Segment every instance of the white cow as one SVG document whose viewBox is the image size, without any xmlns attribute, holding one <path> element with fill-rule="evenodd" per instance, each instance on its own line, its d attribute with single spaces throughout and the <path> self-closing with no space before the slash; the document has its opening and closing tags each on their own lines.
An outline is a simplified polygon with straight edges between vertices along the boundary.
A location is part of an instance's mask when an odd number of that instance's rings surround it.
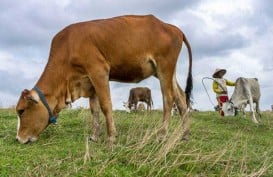
<svg viewBox="0 0 273 177">
<path fill-rule="evenodd" d="M 234 115 L 235 113 L 235 109 L 239 109 L 242 110 L 242 111 L 245 116 L 245 112 L 244 110 L 247 104 L 251 105 L 250 106 L 250 109 L 252 113 L 252 118 L 253 122 L 258 123 L 258 122 L 255 115 L 254 106 L 254 102 L 256 105 L 256 111 L 261 118 L 261 116 L 259 106 L 259 100 L 261 95 L 260 92 L 260 87 L 257 78 L 245 78 L 241 77 L 236 80 L 236 83 L 235 88 L 230 100 L 228 102 L 224 104 L 222 109 L 223 109 L 225 115 Z"/>
</svg>

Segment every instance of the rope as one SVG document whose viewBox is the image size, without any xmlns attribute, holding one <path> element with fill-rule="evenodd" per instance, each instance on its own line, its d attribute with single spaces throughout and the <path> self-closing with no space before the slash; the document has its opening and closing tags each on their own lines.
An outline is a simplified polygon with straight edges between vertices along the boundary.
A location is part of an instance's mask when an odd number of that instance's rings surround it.
<svg viewBox="0 0 273 177">
<path fill-rule="evenodd" d="M 47 102 L 45 97 L 41 91 L 36 85 L 33 89 L 36 91 L 39 97 L 43 104 L 46 108 L 48 112 L 49 116 L 49 123 L 56 124 L 57 122 L 56 115 L 55 117 L 49 106 Z"/>
<path fill-rule="evenodd" d="M 202 79 L 202 83 L 208 97 L 210 102 L 214 108 L 216 106 L 211 99 L 211 98 L 208 92 L 206 86 L 205 88 L 204 79 L 209 79 L 215 81 L 215 79 L 208 77 L 203 77 Z"/>
</svg>

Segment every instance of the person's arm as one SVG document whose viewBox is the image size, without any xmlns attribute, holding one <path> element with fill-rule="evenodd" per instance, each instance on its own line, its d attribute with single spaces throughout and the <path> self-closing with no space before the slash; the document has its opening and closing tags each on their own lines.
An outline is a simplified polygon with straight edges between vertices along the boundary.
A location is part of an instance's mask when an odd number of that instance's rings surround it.
<svg viewBox="0 0 273 177">
<path fill-rule="evenodd" d="M 229 86 L 235 86 L 235 82 L 230 81 L 226 79 L 226 84 Z"/>
</svg>

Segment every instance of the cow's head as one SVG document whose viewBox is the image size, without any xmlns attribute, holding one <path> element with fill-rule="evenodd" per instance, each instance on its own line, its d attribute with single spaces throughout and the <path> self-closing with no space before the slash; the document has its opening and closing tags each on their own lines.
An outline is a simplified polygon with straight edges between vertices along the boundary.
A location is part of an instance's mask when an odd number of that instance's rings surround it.
<svg viewBox="0 0 273 177">
<path fill-rule="evenodd" d="M 18 119 L 17 134 L 16 138 L 20 143 L 24 143 L 36 141 L 40 133 L 48 126 L 49 122 L 49 117 L 47 109 L 45 107 L 41 101 L 36 91 L 32 90 L 30 91 L 25 89 L 22 93 L 17 104 L 16 109 L 18 115 Z"/>
<path fill-rule="evenodd" d="M 232 102 L 225 102 L 224 104 L 223 102 L 222 111 L 224 112 L 224 116 L 234 116 L 235 114 L 235 109 L 236 109 L 233 104 Z"/>
<path fill-rule="evenodd" d="M 123 102 L 123 106 L 124 106 L 126 112 L 129 113 L 131 112 L 131 109 L 129 107 L 129 102 Z"/>
</svg>

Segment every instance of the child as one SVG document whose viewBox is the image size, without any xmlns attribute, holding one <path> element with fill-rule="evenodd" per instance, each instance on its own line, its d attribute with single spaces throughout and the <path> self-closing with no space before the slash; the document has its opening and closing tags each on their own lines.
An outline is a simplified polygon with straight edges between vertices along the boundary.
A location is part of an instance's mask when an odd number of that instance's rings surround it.
<svg viewBox="0 0 273 177">
<path fill-rule="evenodd" d="M 222 116 L 224 116 L 224 113 L 221 108 L 222 108 L 223 103 L 228 101 L 229 99 L 228 97 L 227 86 L 235 86 L 235 83 L 226 79 L 223 78 L 226 72 L 226 69 L 216 69 L 216 70 L 213 75 L 212 75 L 214 79 L 213 84 L 213 90 L 216 94 L 216 98 L 218 102 L 219 114 Z"/>
</svg>

